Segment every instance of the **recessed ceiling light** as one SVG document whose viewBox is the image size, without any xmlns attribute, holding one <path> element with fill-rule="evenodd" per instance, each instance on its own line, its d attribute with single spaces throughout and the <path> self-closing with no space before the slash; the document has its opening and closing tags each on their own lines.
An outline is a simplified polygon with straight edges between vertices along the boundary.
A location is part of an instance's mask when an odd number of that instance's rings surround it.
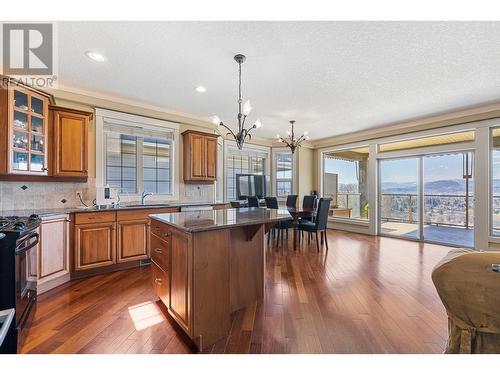
<svg viewBox="0 0 500 375">
<path fill-rule="evenodd" d="M 98 52 L 94 51 L 86 51 L 85 54 L 87 57 L 94 61 L 99 62 L 103 62 L 107 61 L 107 58 L 105 56 Z"/>
<path fill-rule="evenodd" d="M 200 93 L 204 93 L 208 90 L 203 86 L 199 85 L 195 87 L 195 91 L 199 92 Z"/>
</svg>

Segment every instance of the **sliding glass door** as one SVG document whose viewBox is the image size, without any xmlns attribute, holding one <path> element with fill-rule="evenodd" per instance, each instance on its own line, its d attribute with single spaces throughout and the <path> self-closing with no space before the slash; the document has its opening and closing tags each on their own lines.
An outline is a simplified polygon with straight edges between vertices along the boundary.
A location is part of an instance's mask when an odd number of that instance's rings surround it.
<svg viewBox="0 0 500 375">
<path fill-rule="evenodd" d="M 379 233 L 394 236 L 407 237 L 415 239 L 420 239 L 420 220 L 419 209 L 420 203 L 419 194 L 420 158 L 402 158 L 398 159 L 391 159 L 381 160 L 379 164 L 380 171 L 379 208 Z"/>
<path fill-rule="evenodd" d="M 473 209 L 474 203 L 473 152 L 455 152 L 451 153 L 394 159 L 379 160 L 379 233 L 385 235 L 409 238 L 458 246 L 474 247 L 474 221 Z"/>
<path fill-rule="evenodd" d="M 423 156 L 423 179 L 424 213 L 423 238 L 428 241 L 444 243 L 457 246 L 474 247 L 474 222 L 473 218 L 474 194 L 474 183 L 472 170 L 473 162 L 473 152 L 468 152 Z"/>
</svg>

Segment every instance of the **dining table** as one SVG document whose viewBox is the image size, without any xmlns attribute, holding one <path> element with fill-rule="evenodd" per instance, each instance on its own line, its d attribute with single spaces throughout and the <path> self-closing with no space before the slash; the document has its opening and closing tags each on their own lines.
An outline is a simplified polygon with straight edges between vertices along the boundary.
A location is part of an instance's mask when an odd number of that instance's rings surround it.
<svg viewBox="0 0 500 375">
<path fill-rule="evenodd" d="M 292 217 L 293 237 L 293 249 L 297 251 L 298 235 L 298 229 L 299 219 L 303 217 L 307 217 L 314 216 L 316 210 L 313 208 L 301 208 L 288 206 L 284 206 L 279 208 L 281 210 L 287 210 Z"/>
</svg>

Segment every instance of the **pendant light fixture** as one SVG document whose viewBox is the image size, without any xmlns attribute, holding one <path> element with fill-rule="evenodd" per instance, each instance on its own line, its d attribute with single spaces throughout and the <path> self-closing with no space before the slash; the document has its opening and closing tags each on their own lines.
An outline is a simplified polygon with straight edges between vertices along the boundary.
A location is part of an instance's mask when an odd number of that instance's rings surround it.
<svg viewBox="0 0 500 375">
<path fill-rule="evenodd" d="M 291 130 L 287 131 L 287 137 L 285 138 L 281 137 L 278 133 L 276 136 L 279 142 L 283 143 L 288 147 L 291 149 L 292 154 L 294 154 L 295 150 L 299 147 L 300 147 L 302 142 L 309 139 L 308 132 L 304 132 L 299 138 L 296 138 L 294 130 L 294 125 L 295 121 L 291 119 L 290 124 L 291 122 Z"/>
<path fill-rule="evenodd" d="M 246 56 L 241 54 L 234 55 L 234 60 L 238 63 L 239 69 L 238 103 L 238 112 L 237 116 L 238 124 L 238 129 L 236 133 L 223 123 L 220 118 L 216 115 L 212 116 L 212 122 L 218 126 L 222 126 L 229 131 L 226 135 L 231 135 L 234 139 L 237 145 L 238 149 L 242 149 L 245 141 L 247 137 L 251 140 L 251 136 L 250 132 L 254 129 L 259 129 L 263 124 L 257 119 L 251 127 L 247 129 L 245 127 L 245 122 L 248 116 L 252 109 L 249 99 L 243 104 L 242 100 L 241 89 L 241 67 L 242 63 L 246 60 Z"/>
</svg>

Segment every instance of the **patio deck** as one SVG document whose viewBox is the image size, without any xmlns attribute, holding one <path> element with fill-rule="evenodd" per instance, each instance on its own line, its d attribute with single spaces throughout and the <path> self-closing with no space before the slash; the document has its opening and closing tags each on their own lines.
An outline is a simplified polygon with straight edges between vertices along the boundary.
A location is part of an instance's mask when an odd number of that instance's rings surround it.
<svg viewBox="0 0 500 375">
<path fill-rule="evenodd" d="M 460 227 L 441 225 L 424 225 L 424 239 L 430 241 L 447 244 L 455 246 L 474 247 L 474 230 Z M 381 225 L 382 233 L 395 236 L 401 236 L 413 238 L 418 238 L 418 227 L 416 224 L 396 222 L 386 222 Z"/>
</svg>

